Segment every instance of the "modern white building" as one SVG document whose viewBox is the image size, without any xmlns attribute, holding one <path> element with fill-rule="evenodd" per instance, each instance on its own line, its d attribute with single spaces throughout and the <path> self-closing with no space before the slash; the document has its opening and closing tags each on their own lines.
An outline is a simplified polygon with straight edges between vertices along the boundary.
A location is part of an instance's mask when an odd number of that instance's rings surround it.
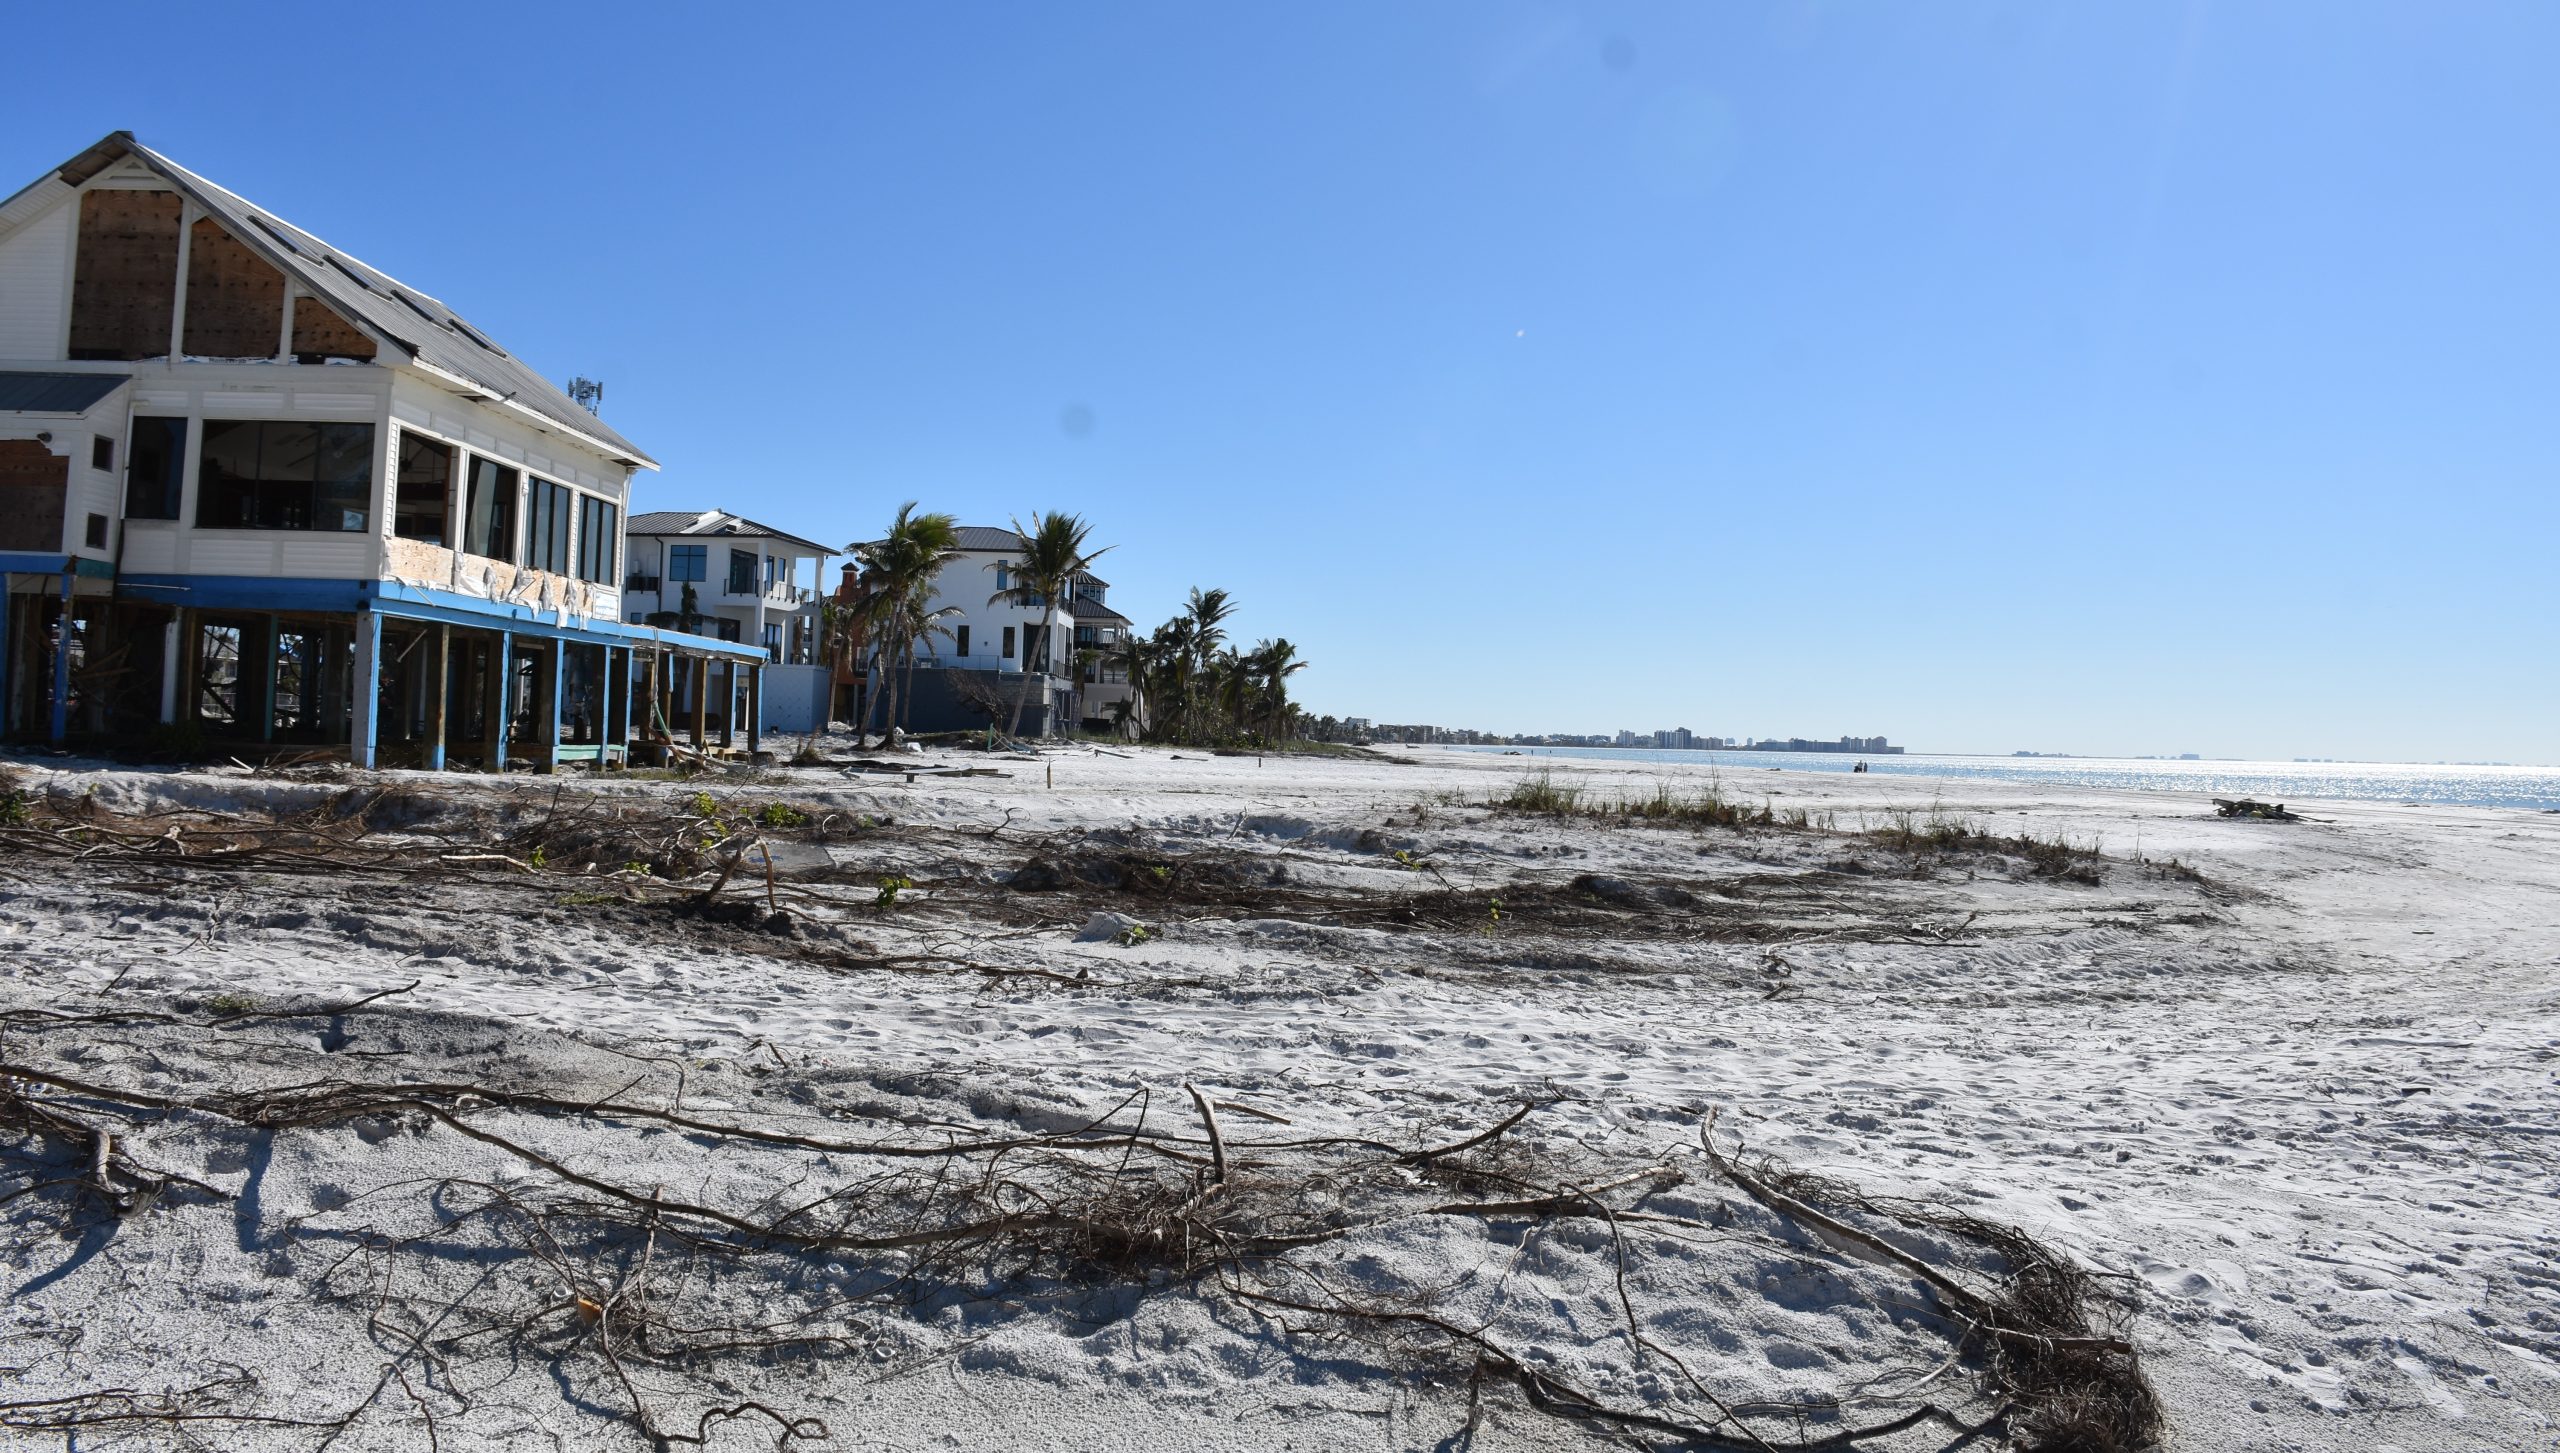
<svg viewBox="0 0 2560 1453">
<path fill-rule="evenodd" d="M 705 693 L 755 700 L 761 652 L 625 622 L 620 552 L 627 485 L 650 457 L 442 303 L 116 132 L 0 202 L 0 720 L 0 732 L 53 739 L 159 737 L 172 747 L 292 744 L 345 749 L 355 762 L 535 764 L 622 756 L 648 713 L 703 723 Z M 753 708 L 720 712 L 723 729 L 755 732 Z M 383 230 L 405 234 L 424 224 L 405 214 Z"/>
<path fill-rule="evenodd" d="M 1011 587 L 1023 547 L 1022 537 L 1010 528 L 959 527 L 960 558 L 942 569 L 929 607 L 944 614 L 933 637 L 917 643 L 911 710 L 901 711 L 911 732 L 966 730 L 1010 723 L 1016 694 L 1029 690 L 1021 726 L 1026 735 L 1052 735 L 1077 722 L 1069 602 L 1051 600 L 1026 605 L 993 599 Z M 1037 678 L 1025 685 L 1025 670 Z"/>
<path fill-rule="evenodd" d="M 624 619 L 631 623 L 695 630 L 725 640 L 763 646 L 772 662 L 808 666 L 815 658 L 819 621 L 818 595 L 825 561 L 836 551 L 727 511 L 645 511 L 629 518 L 623 591 Z M 694 620 L 684 621 L 688 585 L 692 588 Z"/>
</svg>

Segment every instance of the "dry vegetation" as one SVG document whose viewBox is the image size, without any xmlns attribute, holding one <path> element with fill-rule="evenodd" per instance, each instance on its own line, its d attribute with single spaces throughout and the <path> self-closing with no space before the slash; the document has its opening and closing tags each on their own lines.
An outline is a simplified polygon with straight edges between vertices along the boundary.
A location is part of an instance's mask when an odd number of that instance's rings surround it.
<svg viewBox="0 0 2560 1453">
<path fill-rule="evenodd" d="M 687 1110 L 684 1062 L 597 1100 L 388 1053 L 352 1064 L 295 1038 L 266 1041 L 228 1077 L 73 1073 L 60 1050 L 103 1040 L 149 1048 L 399 1010 L 396 988 L 348 1003 L 267 1007 L 244 995 L 196 1012 L 14 1010 L 0 1017 L 0 1196 L 11 1241 L 65 1237 L 226 1201 L 235 1193 L 136 1156 L 130 1132 L 182 1120 L 267 1138 L 353 1127 L 367 1144 L 423 1136 L 505 1164 L 422 1181 L 385 1175 L 294 1230 L 304 1291 L 360 1322 L 383 1367 L 371 1395 L 346 1408 L 278 1406 L 244 1373 L 0 1403 L 0 1424 L 23 1436 L 262 1429 L 322 1447 L 363 1419 L 413 1423 L 428 1443 L 528 1359 L 653 1447 L 691 1446 L 745 1426 L 779 1449 L 827 1438 L 825 1422 L 775 1399 L 722 1395 L 723 1369 L 923 1356 L 906 1320 L 951 1302 L 1077 1309 L 1106 1296 L 1191 1294 L 1225 1304 L 1281 1340 L 1347 1340 L 1378 1365 L 1445 1374 L 1651 1446 L 1815 1450 L 1937 1423 L 1960 1441 L 1997 1427 L 2049 1453 L 2150 1447 L 2162 1424 L 2114 1297 L 2047 1248 L 2013 1229 L 1794 1176 L 1699 1129 L 1694 1152 L 1641 1164 L 1533 1150 L 1511 1139 L 1539 1102 L 1435 1144 L 1292 1131 L 1300 1107 L 1132 1098 L 1070 1128 L 999 1135 L 957 1134 L 831 1100 L 826 1131 L 747 1113 Z M 1839 884 L 1639 884 L 1602 876 L 1460 888 L 1422 859 L 1376 851 L 1407 880 L 1396 892 L 1293 884 L 1251 850 L 1175 853 L 1137 836 L 930 832 L 767 794 L 607 798 L 563 790 L 537 810 L 456 802 L 428 788 L 359 785 L 279 817 L 185 809 L 131 817 L 8 786 L 0 810 L 10 878 L 75 870 L 195 892 L 218 880 L 300 881 L 309 895 L 469 888 L 484 901 L 711 928 L 763 927 L 772 952 L 841 970 L 982 974 L 1069 992 L 1088 980 L 940 951 L 871 952 L 846 924 L 918 912 L 892 883 L 919 886 L 942 921 L 1053 922 L 1055 902 L 1408 927 L 1623 938 L 1657 932 L 1764 942 L 1859 931 Z M 1824 1268 L 1938 1329 L 1971 1403 L 1914 1389 L 1894 1406 L 1739 1403 L 1691 1374 L 1680 1349 L 1645 1337 L 1630 1298 L 1665 1245 L 1737 1239 Z M 1416 1218 L 1595 1226 L 1615 1256 L 1626 1327 L 1599 1334 L 1678 1371 L 1678 1395 L 1640 1405 L 1573 1381 L 1435 1296 L 1350 1277 L 1329 1249 Z M 1497 809 L 1838 835 L 1903 854 L 2032 853 L 2032 842 L 1903 821 L 1856 835 L 1706 798 L 1600 803 L 1534 778 Z M 760 1200 L 623 1179 L 611 1158 L 554 1147 L 665 1132 L 686 1135 L 708 1160 L 754 1165 Z M 783 874 L 774 850 L 804 843 L 852 845 L 878 860 Z M 1761 1210 L 1742 1217 L 1676 1192 L 1691 1181 L 1737 1189 Z M 2095 852 L 2052 846 L 2059 872 Z"/>
</svg>

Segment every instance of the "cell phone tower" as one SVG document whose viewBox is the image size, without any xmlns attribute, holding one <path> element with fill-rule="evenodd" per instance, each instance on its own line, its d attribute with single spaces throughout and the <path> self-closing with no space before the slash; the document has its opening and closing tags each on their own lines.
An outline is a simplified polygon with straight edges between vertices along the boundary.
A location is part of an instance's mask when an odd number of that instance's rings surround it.
<svg viewBox="0 0 2560 1453">
<path fill-rule="evenodd" d="M 604 391 L 604 385 L 598 381 L 579 376 L 572 379 L 563 387 L 575 403 L 586 409 L 592 415 L 600 415 L 600 406 Z"/>
</svg>

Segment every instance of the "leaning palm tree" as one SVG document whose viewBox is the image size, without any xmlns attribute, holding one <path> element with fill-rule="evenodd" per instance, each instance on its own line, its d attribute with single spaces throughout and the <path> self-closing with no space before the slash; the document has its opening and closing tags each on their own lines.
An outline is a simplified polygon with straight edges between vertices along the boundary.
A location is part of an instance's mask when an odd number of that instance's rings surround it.
<svg viewBox="0 0 2560 1453">
<path fill-rule="evenodd" d="M 1049 617 L 1065 600 L 1075 578 L 1089 570 L 1092 562 L 1111 547 L 1087 549 L 1090 524 L 1078 516 L 1057 512 L 1045 514 L 1034 511 L 1031 530 L 1024 530 L 1019 520 L 1014 521 L 1015 533 L 1022 543 L 1020 557 L 1012 566 L 1009 586 L 990 595 L 988 605 L 1007 604 L 1041 610 L 1041 624 L 1026 629 L 1022 652 L 1023 678 L 1006 734 L 1016 735 L 1031 691 L 1035 653 L 1031 632 L 1038 631 L 1045 645 Z"/>
<path fill-rule="evenodd" d="M 897 666 L 903 656 L 911 660 L 916 634 L 932 630 L 932 615 L 925 608 L 941 570 L 959 558 L 956 517 L 942 512 L 917 513 L 917 503 L 912 500 L 901 505 L 887 533 L 879 540 L 847 547 L 861 567 L 860 580 L 864 593 L 859 603 L 873 648 L 872 657 L 880 688 L 871 692 L 871 703 L 883 706 L 884 728 L 896 722 Z M 867 706 L 858 730 L 868 733 L 870 715 Z"/>
</svg>

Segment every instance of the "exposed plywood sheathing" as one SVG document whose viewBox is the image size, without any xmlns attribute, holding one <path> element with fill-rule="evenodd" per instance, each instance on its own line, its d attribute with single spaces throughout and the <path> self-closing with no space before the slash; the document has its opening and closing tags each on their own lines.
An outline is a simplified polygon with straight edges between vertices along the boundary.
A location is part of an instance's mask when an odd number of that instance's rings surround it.
<svg viewBox="0 0 2560 1453">
<path fill-rule="evenodd" d="M 372 338 L 353 326 L 321 300 L 305 294 L 294 299 L 291 350 L 298 360 L 311 361 L 323 358 L 346 358 L 370 362 L 376 358 L 377 348 Z"/>
<path fill-rule="evenodd" d="M 282 326 L 285 275 L 207 217 L 193 223 L 189 245 L 182 346 L 187 356 L 219 358 L 272 358 Z"/>
<path fill-rule="evenodd" d="M 69 459 L 53 454 L 44 443 L 31 439 L 0 439 L 0 550 L 57 553 L 62 551 Z"/>
<path fill-rule="evenodd" d="M 81 200 L 69 341 L 72 360 L 124 360 L 159 357 L 167 354 L 175 307 L 182 201 L 174 192 L 111 190 L 85 192 Z"/>
</svg>

